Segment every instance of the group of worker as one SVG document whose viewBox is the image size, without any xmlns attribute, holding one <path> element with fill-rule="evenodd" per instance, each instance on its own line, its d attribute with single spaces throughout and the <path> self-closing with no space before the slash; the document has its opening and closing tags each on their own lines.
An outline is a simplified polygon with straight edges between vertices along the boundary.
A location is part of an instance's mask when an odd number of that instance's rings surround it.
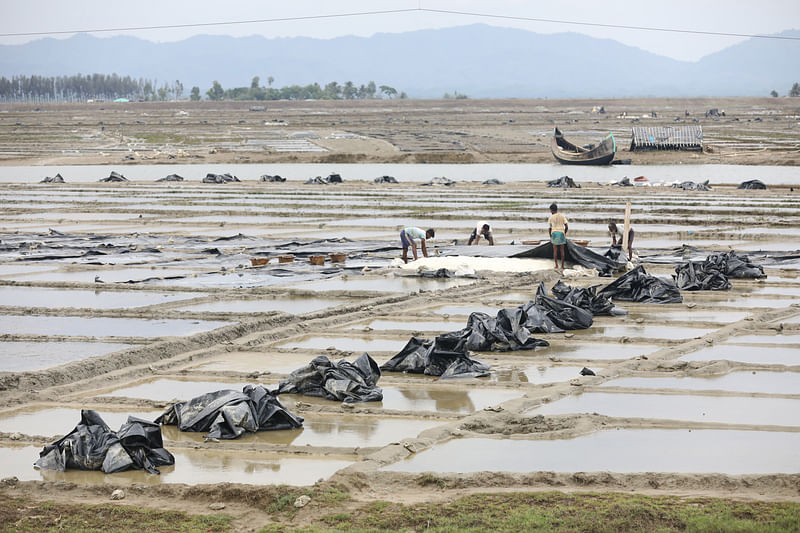
<svg viewBox="0 0 800 533">
<path fill-rule="evenodd" d="M 553 247 L 553 257 L 555 269 L 559 269 L 558 259 L 561 259 L 560 270 L 565 269 L 565 261 L 566 235 L 568 231 L 568 222 L 566 217 L 558 211 L 557 203 L 551 203 L 550 208 L 550 215 L 548 222 L 550 240 Z M 401 242 L 403 250 L 402 258 L 404 262 L 408 263 L 408 249 L 411 248 L 414 260 L 418 260 L 418 255 L 416 241 L 419 241 L 423 256 L 428 257 L 425 240 L 435 238 L 435 229 L 429 229 L 425 231 L 416 227 L 406 227 L 400 233 Z M 494 245 L 494 239 L 490 225 L 485 222 L 478 222 L 469 237 L 468 245 L 478 244 L 482 236 L 489 245 Z M 608 229 L 612 239 L 612 246 L 622 246 L 623 240 L 621 232 L 613 220 L 608 223 Z M 634 229 L 629 227 L 628 236 L 627 251 L 629 259 L 633 257 L 632 250 L 634 235 Z"/>
</svg>

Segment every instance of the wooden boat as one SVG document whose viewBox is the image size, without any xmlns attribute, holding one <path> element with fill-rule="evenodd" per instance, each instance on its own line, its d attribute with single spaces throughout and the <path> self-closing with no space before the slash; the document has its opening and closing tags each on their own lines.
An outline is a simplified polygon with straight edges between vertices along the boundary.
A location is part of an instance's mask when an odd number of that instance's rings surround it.
<svg viewBox="0 0 800 533">
<path fill-rule="evenodd" d="M 600 144 L 590 149 L 584 148 L 576 145 L 565 139 L 562 132 L 555 126 L 552 143 L 552 152 L 555 158 L 562 164 L 595 165 L 609 165 L 615 156 L 616 148 L 616 144 L 613 136 L 610 132 Z"/>
</svg>

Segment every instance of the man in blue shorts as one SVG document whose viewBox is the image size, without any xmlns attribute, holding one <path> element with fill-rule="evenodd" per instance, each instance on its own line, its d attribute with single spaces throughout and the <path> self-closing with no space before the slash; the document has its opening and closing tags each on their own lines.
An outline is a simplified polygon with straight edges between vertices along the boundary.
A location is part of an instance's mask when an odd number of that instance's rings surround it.
<svg viewBox="0 0 800 533">
<path fill-rule="evenodd" d="M 553 256 L 555 265 L 555 269 L 558 269 L 558 256 L 560 253 L 561 259 L 561 270 L 563 271 L 565 267 L 565 256 L 566 234 L 568 230 L 568 223 L 566 217 L 562 214 L 558 212 L 557 204 L 553 203 L 550 207 L 551 215 L 548 220 L 550 237 L 553 248 Z"/>
<path fill-rule="evenodd" d="M 402 259 L 406 264 L 408 261 L 407 253 L 410 246 L 412 249 L 414 260 L 418 259 L 417 249 L 415 239 L 419 239 L 424 257 L 428 257 L 426 246 L 426 239 L 430 239 L 435 237 L 435 233 L 434 229 L 430 229 L 424 231 L 416 227 L 405 227 L 400 233 L 401 242 L 403 249 Z"/>
</svg>

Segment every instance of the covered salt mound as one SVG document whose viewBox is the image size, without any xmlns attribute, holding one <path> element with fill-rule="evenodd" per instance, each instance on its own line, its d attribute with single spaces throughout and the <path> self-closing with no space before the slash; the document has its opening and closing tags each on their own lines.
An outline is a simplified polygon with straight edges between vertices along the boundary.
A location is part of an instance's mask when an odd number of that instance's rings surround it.
<svg viewBox="0 0 800 533">
<path fill-rule="evenodd" d="M 158 466 L 174 465 L 174 456 L 164 448 L 160 425 L 130 416 L 117 432 L 111 430 L 95 410 L 82 410 L 80 423 L 68 434 L 52 444 L 45 446 L 34 466 L 41 469 L 64 471 L 68 469 L 91 470 L 100 470 L 106 473 L 114 473 L 132 469 L 141 469 L 153 474 L 159 474 Z"/>
</svg>

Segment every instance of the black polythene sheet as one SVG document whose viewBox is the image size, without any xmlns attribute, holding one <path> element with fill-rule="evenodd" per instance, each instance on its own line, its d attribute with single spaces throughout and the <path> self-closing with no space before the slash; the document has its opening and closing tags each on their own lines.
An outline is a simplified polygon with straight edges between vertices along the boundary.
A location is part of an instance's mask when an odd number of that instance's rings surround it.
<svg viewBox="0 0 800 533">
<path fill-rule="evenodd" d="M 558 299 L 565 302 L 590 312 L 594 316 L 598 316 L 602 315 L 611 316 L 626 315 L 627 311 L 614 305 L 608 297 L 597 294 L 598 285 L 582 288 L 570 286 L 559 280 L 551 289 L 552 294 Z"/>
<path fill-rule="evenodd" d="M 690 261 L 676 266 L 674 278 L 677 286 L 680 290 L 692 291 L 709 290 L 729 290 L 732 286 L 727 276 L 716 265 L 705 262 L 692 262 Z"/>
<path fill-rule="evenodd" d="M 565 175 L 559 178 L 548 181 L 547 183 L 549 188 L 580 188 L 580 185 L 575 183 L 571 177 Z"/>
<path fill-rule="evenodd" d="M 319 356 L 315 358 L 308 364 L 292 372 L 287 379 L 280 381 L 276 394 L 300 394 L 324 398 L 329 400 L 351 403 L 379 401 L 383 399 L 382 389 L 376 385 L 382 374 L 377 364 L 368 354 L 364 353 L 351 363 L 343 359 L 337 362 L 332 362 L 325 356 Z"/>
<path fill-rule="evenodd" d="M 593 320 L 592 312 L 562 300 L 548 296 L 543 281 L 538 287 L 534 302 L 535 306 L 544 310 L 548 318 L 557 326 L 565 330 L 571 330 L 586 329 L 592 326 Z"/>
<path fill-rule="evenodd" d="M 63 471 L 67 469 L 100 470 L 106 473 L 113 473 L 131 469 L 141 469 L 153 474 L 159 474 L 157 467 L 174 464 L 174 456 L 163 447 L 161 429 L 158 424 L 130 416 L 117 432 L 111 430 L 95 410 L 81 410 L 81 421 L 71 432 L 52 444 L 45 446 L 40 453 L 40 457 L 33 465 L 39 468 Z"/>
<path fill-rule="evenodd" d="M 608 297 L 614 300 L 631 301 L 642 303 L 654 303 L 658 304 L 669 303 L 682 303 L 682 297 L 678 288 L 672 280 L 661 278 L 647 274 L 643 266 L 640 265 L 621 276 L 602 289 L 598 294 Z"/>
<path fill-rule="evenodd" d="M 586 268 L 592 268 L 597 270 L 600 276 L 610 276 L 624 267 L 628 260 L 624 255 L 620 256 L 620 260 L 615 260 L 595 252 L 590 249 L 576 244 L 568 238 L 565 247 L 565 260 L 572 263 L 576 263 Z M 510 257 L 519 258 L 542 258 L 553 259 L 553 245 L 549 241 L 531 249 L 513 255 Z"/>
<path fill-rule="evenodd" d="M 230 390 L 221 390 L 205 394 L 188 401 L 174 403 L 154 421 L 166 425 L 177 425 L 180 431 L 201 432 L 209 432 L 204 438 L 211 439 L 229 440 L 238 438 L 246 432 L 273 430 L 294 429 L 302 427 L 303 418 L 292 413 L 281 404 L 276 395 L 261 385 L 246 385 L 241 392 Z"/>
<path fill-rule="evenodd" d="M 766 185 L 761 181 L 757 179 L 752 180 L 748 180 L 741 183 L 738 187 L 738 189 L 759 190 L 763 190 L 767 189 Z"/>
<path fill-rule="evenodd" d="M 465 346 L 466 340 L 462 331 L 441 335 L 432 340 L 416 337 L 412 337 L 400 352 L 381 366 L 381 370 L 393 372 L 404 372 L 437 376 L 443 379 L 461 377 L 484 377 L 489 375 L 489 365 L 470 357 Z"/>
</svg>

